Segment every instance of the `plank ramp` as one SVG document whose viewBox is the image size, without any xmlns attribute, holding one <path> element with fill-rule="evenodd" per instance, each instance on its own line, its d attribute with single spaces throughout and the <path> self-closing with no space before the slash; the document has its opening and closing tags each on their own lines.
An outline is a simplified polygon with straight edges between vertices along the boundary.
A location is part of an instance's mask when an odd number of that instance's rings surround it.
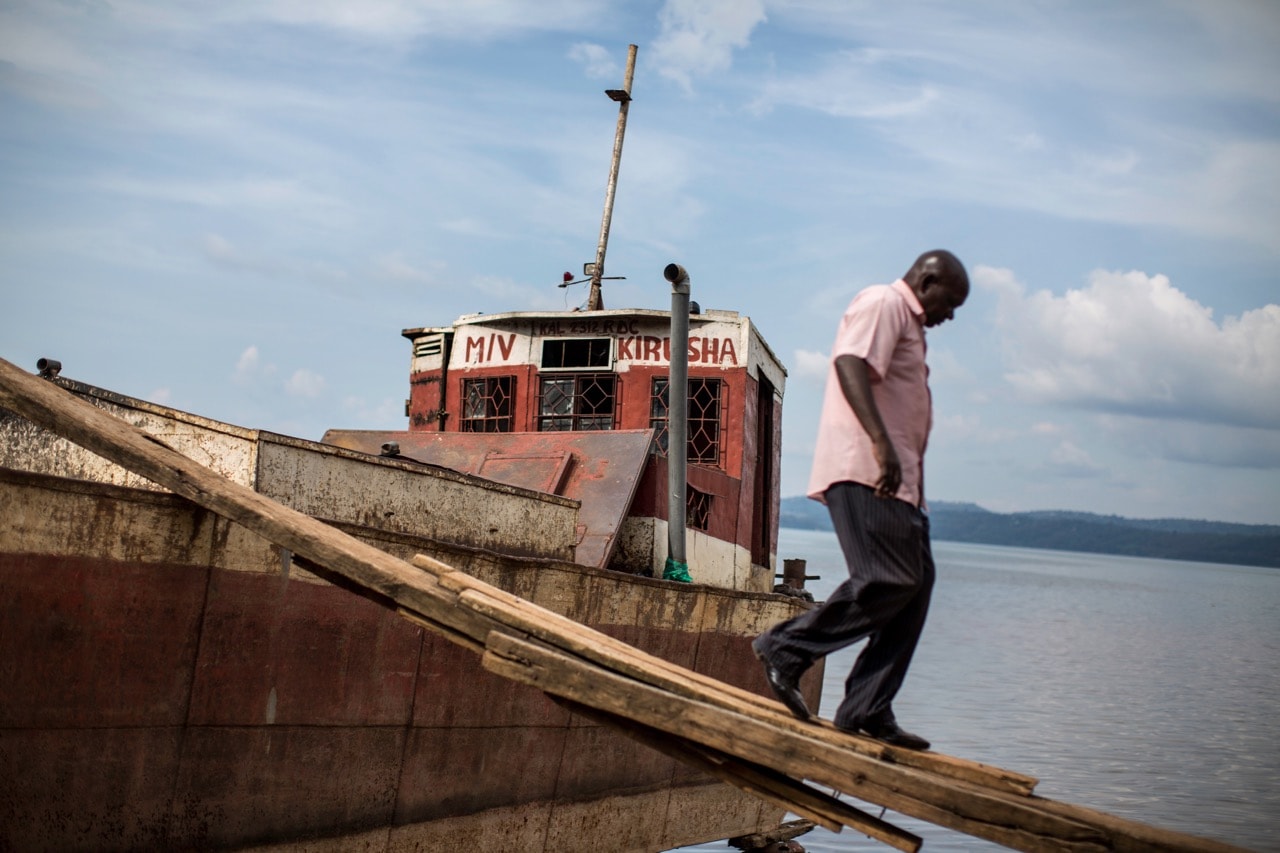
<svg viewBox="0 0 1280 853">
<path fill-rule="evenodd" d="M 577 712 L 608 724 L 650 746 L 836 832 L 847 826 L 902 851 L 919 850 L 921 838 L 846 803 L 836 792 L 1020 851 L 1232 851 L 1240 848 L 1151 826 L 1034 795 L 1035 778 L 935 752 L 913 752 L 838 731 L 830 723 L 797 721 L 781 704 L 669 663 L 422 555 L 408 563 L 212 472 L 157 439 L 79 399 L 53 382 L 40 379 L 0 358 L 0 404 L 40 426 L 153 481 L 291 551 L 327 577 L 395 608 L 403 617 L 477 652 L 485 669 L 540 690 Z"/>
</svg>

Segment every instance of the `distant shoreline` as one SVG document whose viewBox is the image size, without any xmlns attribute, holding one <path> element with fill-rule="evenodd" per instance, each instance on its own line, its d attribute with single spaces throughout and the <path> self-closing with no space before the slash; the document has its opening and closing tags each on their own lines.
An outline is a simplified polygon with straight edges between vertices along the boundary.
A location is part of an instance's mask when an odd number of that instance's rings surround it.
<svg viewBox="0 0 1280 853">
<path fill-rule="evenodd" d="M 930 502 L 931 535 L 936 540 L 1224 564 L 1280 568 L 1280 525 L 1252 525 L 1178 519 L 1139 520 L 1083 512 L 1051 511 L 996 513 L 970 503 Z M 791 529 L 832 530 L 825 507 L 804 497 L 789 497 L 781 500 L 780 525 Z"/>
</svg>

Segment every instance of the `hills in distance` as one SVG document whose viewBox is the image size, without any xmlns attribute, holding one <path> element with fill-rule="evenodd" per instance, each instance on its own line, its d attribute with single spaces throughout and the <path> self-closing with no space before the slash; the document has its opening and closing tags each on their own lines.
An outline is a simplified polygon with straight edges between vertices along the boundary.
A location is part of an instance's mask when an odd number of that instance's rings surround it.
<svg viewBox="0 0 1280 853">
<path fill-rule="evenodd" d="M 1044 511 L 997 513 L 971 503 L 932 501 L 929 506 L 932 539 L 938 540 L 1191 561 L 1280 568 L 1280 526 L 1171 519 L 1141 520 L 1082 512 Z M 826 507 L 803 496 L 785 498 L 781 500 L 780 523 L 785 528 L 832 530 Z"/>
</svg>

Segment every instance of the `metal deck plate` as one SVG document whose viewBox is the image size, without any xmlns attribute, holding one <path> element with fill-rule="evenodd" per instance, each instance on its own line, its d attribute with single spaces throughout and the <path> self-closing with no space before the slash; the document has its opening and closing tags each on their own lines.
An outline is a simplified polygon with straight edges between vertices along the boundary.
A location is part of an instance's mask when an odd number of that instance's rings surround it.
<svg viewBox="0 0 1280 853">
<path fill-rule="evenodd" d="M 575 563 L 602 568 L 607 567 L 616 542 L 618 531 L 629 509 L 649 455 L 653 430 L 505 433 L 437 433 L 400 431 L 328 430 L 321 442 L 378 456 L 384 443 L 397 442 L 402 457 L 511 485 L 579 500 L 579 540 L 576 544 Z"/>
</svg>

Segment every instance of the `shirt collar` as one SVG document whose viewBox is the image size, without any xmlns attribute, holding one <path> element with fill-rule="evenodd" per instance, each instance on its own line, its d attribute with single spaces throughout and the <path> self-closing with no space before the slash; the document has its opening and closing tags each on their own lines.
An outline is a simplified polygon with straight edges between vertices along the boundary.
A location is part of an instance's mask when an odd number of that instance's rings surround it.
<svg viewBox="0 0 1280 853">
<path fill-rule="evenodd" d="M 898 279 L 892 286 L 893 289 L 903 296 L 907 303 L 909 308 L 918 321 L 924 323 L 925 313 L 923 308 L 918 298 L 909 285 L 902 279 Z"/>
</svg>

